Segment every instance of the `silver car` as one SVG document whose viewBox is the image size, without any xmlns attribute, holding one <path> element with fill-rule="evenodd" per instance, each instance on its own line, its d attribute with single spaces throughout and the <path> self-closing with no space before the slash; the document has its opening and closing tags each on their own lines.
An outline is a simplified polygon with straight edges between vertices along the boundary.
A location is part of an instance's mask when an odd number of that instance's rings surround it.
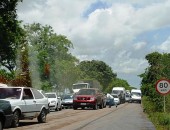
<svg viewBox="0 0 170 130">
<path fill-rule="evenodd" d="M 9 101 L 9 102 L 11 105 L 12 110 L 13 114 L 13 119 L 11 125 L 12 127 L 16 127 L 19 126 L 19 120 L 24 119 L 30 119 L 37 118 L 38 122 L 42 123 L 46 122 L 46 116 L 48 113 L 49 108 L 48 104 L 48 100 L 37 90 L 33 88 L 25 87 L 0 87 L 0 102 L 1 100 L 5 101 Z"/>
</svg>

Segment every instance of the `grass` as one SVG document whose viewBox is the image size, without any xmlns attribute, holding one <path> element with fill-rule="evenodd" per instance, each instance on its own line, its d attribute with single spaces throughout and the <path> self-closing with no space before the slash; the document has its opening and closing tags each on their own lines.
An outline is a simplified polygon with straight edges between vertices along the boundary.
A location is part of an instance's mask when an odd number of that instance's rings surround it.
<svg viewBox="0 0 170 130">
<path fill-rule="evenodd" d="M 156 130 L 170 130 L 170 113 L 168 112 L 159 112 L 155 111 L 154 103 L 150 101 L 147 97 L 143 97 L 142 100 L 142 104 L 144 111 L 148 116 L 149 118 L 156 128 Z"/>
</svg>

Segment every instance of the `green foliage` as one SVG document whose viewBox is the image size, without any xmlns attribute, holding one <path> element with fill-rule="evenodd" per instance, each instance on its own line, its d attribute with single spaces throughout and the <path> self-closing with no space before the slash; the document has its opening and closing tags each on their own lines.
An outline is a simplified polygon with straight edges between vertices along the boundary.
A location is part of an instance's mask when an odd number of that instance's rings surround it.
<svg viewBox="0 0 170 130">
<path fill-rule="evenodd" d="M 1 69 L 0 72 L 0 77 L 2 77 L 7 81 L 13 79 L 15 77 L 14 72 L 8 72 L 4 69 Z"/>
<path fill-rule="evenodd" d="M 76 68 L 75 63 L 79 62 L 76 58 L 69 53 L 69 49 L 73 46 L 70 40 L 68 40 L 66 36 L 61 35 L 57 35 L 53 30 L 51 26 L 42 26 L 42 25 L 38 23 L 34 23 L 34 24 L 24 26 L 25 30 L 27 33 L 27 42 L 30 46 L 29 47 L 30 52 L 29 53 L 29 59 L 38 59 L 37 61 L 32 60 L 30 64 L 32 64 L 32 67 L 30 67 L 32 72 L 38 70 L 38 73 L 40 78 L 40 82 L 48 82 L 49 85 L 50 86 L 56 86 L 57 89 L 61 89 L 61 88 L 70 86 L 73 83 L 79 72 Z M 48 85 L 44 85 L 47 86 L 49 86 Z"/>
<path fill-rule="evenodd" d="M 50 83 L 46 81 L 41 83 L 43 84 L 40 86 L 42 86 L 41 89 L 45 91 L 45 92 L 52 91 L 52 87 Z"/>
<path fill-rule="evenodd" d="M 170 116 L 169 112 L 167 113 L 168 112 L 163 113 L 165 112 L 157 112 L 156 104 L 152 101 L 149 97 L 143 96 L 142 100 L 142 104 L 144 108 L 144 113 L 145 111 L 148 115 L 150 119 L 155 125 L 158 130 L 166 130 L 164 129 L 168 130 L 170 127 Z"/>
<path fill-rule="evenodd" d="M 10 71 L 12 72 L 15 69 L 16 65 L 16 61 L 15 63 L 16 57 L 16 52 L 19 45 L 23 43 L 23 39 L 24 33 L 23 29 L 20 26 L 20 22 L 15 18 L 17 18 L 16 9 L 15 9 L 17 5 L 18 2 L 22 0 L 1 0 L 0 3 L 0 40 L 0 66 L 2 66 L 6 68 Z"/>
<path fill-rule="evenodd" d="M 142 103 L 145 111 L 149 116 L 152 121 L 159 130 L 168 129 L 170 129 L 170 113 L 169 115 L 170 109 L 170 95 L 166 95 L 165 98 L 165 113 L 163 112 L 164 110 L 164 101 L 163 96 L 159 94 L 156 90 L 155 86 L 157 81 L 161 79 L 170 79 L 170 69 L 169 71 L 170 65 L 170 53 L 165 53 L 161 54 L 157 52 L 154 52 L 145 56 L 146 60 L 148 60 L 149 66 L 150 67 L 146 68 L 145 72 L 139 76 L 142 78 L 142 83 L 141 81 L 142 87 L 141 85 L 142 94 L 144 95 L 142 99 Z"/>
<path fill-rule="evenodd" d="M 157 52 L 153 52 L 153 53 L 147 55 L 146 58 L 147 59 L 150 66 L 144 71 L 146 72 L 140 75 L 140 76 L 142 79 L 143 77 L 141 85 L 142 83 L 141 91 L 142 89 L 142 94 L 149 97 L 151 101 L 153 101 L 155 103 L 157 111 L 161 111 L 163 107 L 162 98 L 162 96 L 156 92 L 155 85 L 158 80 L 163 78 L 170 79 L 170 74 L 168 70 L 169 70 L 169 64 L 170 54 L 161 54 Z"/>
<path fill-rule="evenodd" d="M 105 63 L 102 61 L 93 60 L 91 61 L 82 61 L 78 66 L 82 72 L 81 76 L 79 77 L 82 79 L 94 79 L 98 80 L 103 87 L 103 91 L 104 90 L 108 87 L 109 83 L 113 80 L 112 79 L 116 77 L 117 75 L 114 73 L 113 72 L 110 66 L 109 66 Z"/>
<path fill-rule="evenodd" d="M 127 81 L 122 79 L 117 78 L 113 78 L 115 79 L 112 79 L 112 81 L 109 85 L 105 91 L 109 93 L 113 92 L 112 91 L 112 88 L 115 87 L 123 87 L 127 90 L 131 90 L 131 89 Z"/>
</svg>

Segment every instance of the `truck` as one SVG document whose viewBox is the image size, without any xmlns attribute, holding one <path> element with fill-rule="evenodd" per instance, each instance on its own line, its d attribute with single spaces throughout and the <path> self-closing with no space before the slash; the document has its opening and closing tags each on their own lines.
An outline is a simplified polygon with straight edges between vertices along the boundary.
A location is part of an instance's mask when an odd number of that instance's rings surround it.
<svg viewBox="0 0 170 130">
<path fill-rule="evenodd" d="M 124 87 L 113 87 L 112 90 L 112 95 L 116 95 L 114 94 L 118 95 L 119 99 L 120 99 L 120 104 L 125 103 L 125 97 L 126 91 Z"/>
<path fill-rule="evenodd" d="M 85 88 L 96 88 L 101 89 L 101 87 L 100 83 L 96 80 L 83 80 L 79 81 L 77 83 L 73 84 L 72 89 L 74 93 L 77 93 L 80 89 Z"/>
</svg>

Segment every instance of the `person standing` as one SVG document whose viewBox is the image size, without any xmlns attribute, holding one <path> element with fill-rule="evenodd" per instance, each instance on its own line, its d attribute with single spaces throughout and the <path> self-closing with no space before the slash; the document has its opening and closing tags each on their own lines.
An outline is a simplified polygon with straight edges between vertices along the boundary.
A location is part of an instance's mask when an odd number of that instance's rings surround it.
<svg viewBox="0 0 170 130">
<path fill-rule="evenodd" d="M 113 104 L 114 106 L 114 98 L 111 94 L 107 93 L 107 98 L 109 101 L 109 107 L 110 109 Z"/>
</svg>

